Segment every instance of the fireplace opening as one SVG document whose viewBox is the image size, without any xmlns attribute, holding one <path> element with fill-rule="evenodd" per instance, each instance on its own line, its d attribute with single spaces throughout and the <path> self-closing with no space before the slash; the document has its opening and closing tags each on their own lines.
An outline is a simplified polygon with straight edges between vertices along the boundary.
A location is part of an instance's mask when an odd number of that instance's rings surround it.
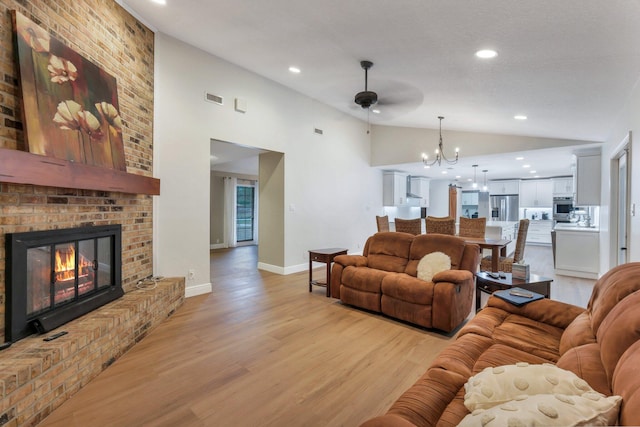
<svg viewBox="0 0 640 427">
<path fill-rule="evenodd" d="M 7 258 L 6 287 L 7 299 L 5 340 L 14 342 L 36 332 L 45 333 L 124 295 L 121 283 L 121 225 L 100 226 L 6 234 Z"/>
</svg>

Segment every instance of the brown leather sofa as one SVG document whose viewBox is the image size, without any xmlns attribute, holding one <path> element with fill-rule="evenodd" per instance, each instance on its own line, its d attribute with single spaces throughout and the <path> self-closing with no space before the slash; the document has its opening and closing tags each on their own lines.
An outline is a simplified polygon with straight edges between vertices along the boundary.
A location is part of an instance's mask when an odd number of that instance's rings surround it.
<svg viewBox="0 0 640 427">
<path fill-rule="evenodd" d="M 379 232 L 367 239 L 362 255 L 343 255 L 335 257 L 331 277 L 331 296 L 339 299 L 346 304 L 374 311 L 428 328 L 433 328 L 448 332 L 459 326 L 467 317 L 471 310 L 474 288 L 474 277 L 479 261 L 479 245 L 465 243 L 463 239 L 453 236 L 437 234 L 427 234 L 415 235 L 399 232 Z M 423 256 L 435 252 L 443 252 L 451 258 L 451 269 L 437 273 L 430 282 L 425 281 L 417 278 L 417 266 Z"/>
<path fill-rule="evenodd" d="M 522 362 L 534 364 L 552 363 L 561 368 L 574 372 L 596 390 L 606 395 L 618 395 L 622 397 L 619 425 L 640 425 L 640 263 L 629 263 L 610 270 L 595 285 L 587 309 L 544 298 L 518 308 L 494 296 L 490 297 L 488 305 L 461 329 L 456 340 L 441 352 L 420 379 L 393 404 L 386 414 L 372 419 L 362 425 L 367 427 L 390 426 L 455 426 L 469 413 L 464 404 L 465 384 L 469 378 L 485 368 Z"/>
</svg>

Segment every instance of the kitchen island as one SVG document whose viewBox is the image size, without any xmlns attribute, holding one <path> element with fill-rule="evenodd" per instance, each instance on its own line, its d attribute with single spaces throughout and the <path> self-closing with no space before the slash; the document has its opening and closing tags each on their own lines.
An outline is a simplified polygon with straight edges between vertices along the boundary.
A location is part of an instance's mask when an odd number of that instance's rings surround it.
<svg viewBox="0 0 640 427">
<path fill-rule="evenodd" d="M 556 235 L 556 257 L 555 274 L 577 277 L 595 279 L 599 278 L 599 269 L 600 265 L 599 256 L 599 227 L 584 227 L 578 226 L 574 223 L 557 223 L 554 228 Z"/>
</svg>

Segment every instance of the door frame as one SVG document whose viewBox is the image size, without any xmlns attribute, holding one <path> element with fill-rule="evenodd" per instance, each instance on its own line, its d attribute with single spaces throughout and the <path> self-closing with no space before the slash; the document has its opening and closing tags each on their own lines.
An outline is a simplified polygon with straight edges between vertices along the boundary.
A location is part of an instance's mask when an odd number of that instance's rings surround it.
<svg viewBox="0 0 640 427">
<path fill-rule="evenodd" d="M 632 183 L 631 179 L 632 173 L 632 133 L 630 130 L 614 151 L 610 159 L 610 177 L 611 187 L 610 191 L 611 199 L 609 203 L 610 207 L 609 224 L 610 235 L 609 267 L 612 268 L 618 265 L 618 258 L 619 252 L 618 241 L 619 219 L 619 189 L 620 185 L 619 178 L 619 162 L 621 157 L 626 153 L 626 178 L 625 205 L 624 209 L 626 213 L 625 218 L 625 225 L 626 233 L 625 237 L 626 257 L 626 262 L 629 262 L 629 253 L 631 217 L 631 187 Z"/>
</svg>

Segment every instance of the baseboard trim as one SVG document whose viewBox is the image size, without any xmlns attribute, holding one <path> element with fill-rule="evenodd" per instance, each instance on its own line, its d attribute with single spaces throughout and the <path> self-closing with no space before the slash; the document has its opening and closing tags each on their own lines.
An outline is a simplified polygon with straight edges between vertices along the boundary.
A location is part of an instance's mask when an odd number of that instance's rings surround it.
<svg viewBox="0 0 640 427">
<path fill-rule="evenodd" d="M 210 283 L 204 283 L 206 284 L 202 284 L 193 286 L 189 286 L 185 288 L 185 297 L 188 298 L 195 296 L 206 294 L 212 292 L 212 284 Z"/>
<path fill-rule="evenodd" d="M 589 279 L 593 279 L 597 280 L 599 278 L 599 274 L 597 273 L 579 271 L 563 269 L 559 269 L 555 268 L 554 273 L 557 275 L 576 277 Z"/>
<path fill-rule="evenodd" d="M 210 249 L 221 249 L 225 248 L 224 244 L 220 243 L 221 244 L 212 244 L 210 245 Z"/>
<path fill-rule="evenodd" d="M 258 262 L 257 267 L 260 270 L 262 270 L 277 274 L 284 275 L 286 270 L 282 267 L 269 264 L 260 262 Z"/>
</svg>

